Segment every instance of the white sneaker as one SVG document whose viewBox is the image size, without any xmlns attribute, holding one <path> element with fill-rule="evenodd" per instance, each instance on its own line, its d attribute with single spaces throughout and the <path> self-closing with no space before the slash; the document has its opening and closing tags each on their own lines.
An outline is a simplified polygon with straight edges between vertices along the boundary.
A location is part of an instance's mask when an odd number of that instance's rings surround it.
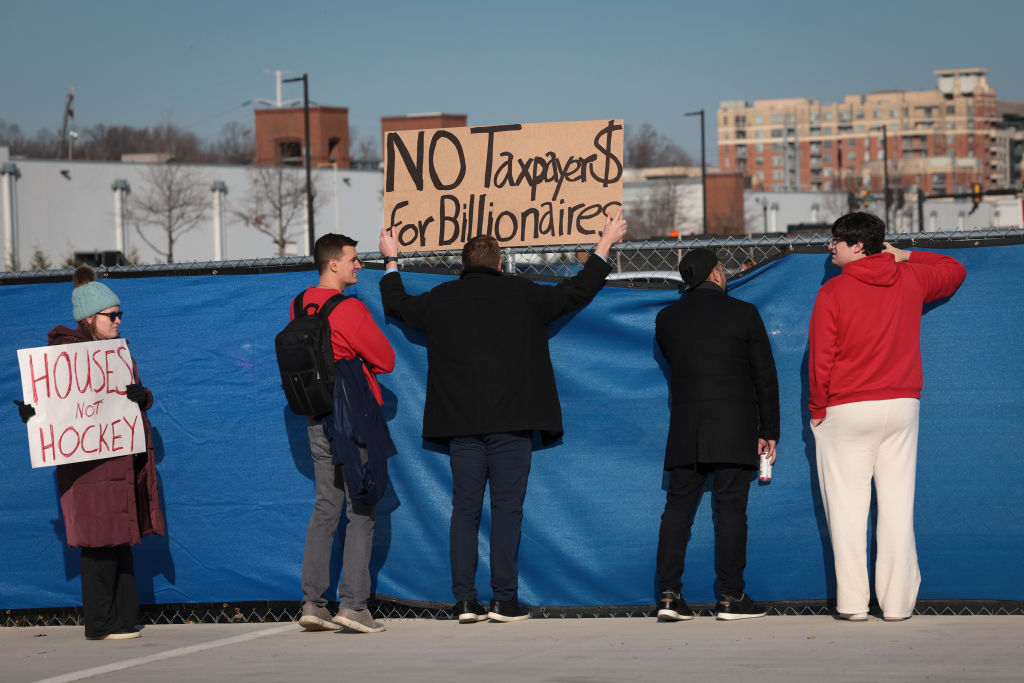
<svg viewBox="0 0 1024 683">
<path fill-rule="evenodd" d="M 868 616 L 867 613 L 838 613 L 839 618 L 845 620 L 856 622 L 863 622 L 868 620 Z"/>
</svg>

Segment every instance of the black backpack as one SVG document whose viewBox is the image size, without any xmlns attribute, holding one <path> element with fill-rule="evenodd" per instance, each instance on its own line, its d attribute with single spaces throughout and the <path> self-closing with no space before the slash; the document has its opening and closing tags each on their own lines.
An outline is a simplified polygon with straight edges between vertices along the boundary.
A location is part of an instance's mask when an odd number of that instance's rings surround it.
<svg viewBox="0 0 1024 683">
<path fill-rule="evenodd" d="M 335 379 L 335 368 L 330 326 L 328 318 L 335 307 L 348 297 L 339 293 L 329 298 L 321 307 L 313 303 L 302 306 L 303 292 L 293 299 L 294 318 L 275 338 L 275 348 L 284 391 L 289 406 L 295 414 L 317 417 L 333 413 L 333 394 Z M 308 312 L 310 308 L 315 309 L 313 313 Z"/>
</svg>

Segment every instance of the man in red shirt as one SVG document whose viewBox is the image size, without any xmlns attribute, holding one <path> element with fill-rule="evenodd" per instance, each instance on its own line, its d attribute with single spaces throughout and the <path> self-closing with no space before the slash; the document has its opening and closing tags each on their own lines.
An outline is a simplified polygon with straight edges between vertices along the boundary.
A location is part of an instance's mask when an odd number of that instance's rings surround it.
<svg viewBox="0 0 1024 683">
<path fill-rule="evenodd" d="M 336 630 L 341 626 L 366 633 L 382 631 L 384 626 L 374 620 L 367 607 L 371 584 L 369 567 L 376 507 L 351 498 L 344 468 L 333 463 L 331 443 L 323 428 L 328 416 L 309 418 L 308 433 L 313 461 L 316 499 L 308 528 L 303 560 L 301 583 L 304 595 L 300 625 L 312 631 Z M 356 298 L 349 297 L 334 308 L 328 319 L 335 360 L 361 358 L 370 388 L 378 403 L 382 403 L 381 391 L 375 375 L 393 371 L 395 358 L 393 349 L 364 304 Z M 340 234 L 324 234 L 314 244 L 314 260 L 319 272 L 319 283 L 301 293 L 302 305 L 315 304 L 320 307 L 330 298 L 356 283 L 361 266 L 356 251 L 356 241 Z M 344 506 L 347 519 L 343 555 L 343 577 L 339 589 L 339 613 L 331 618 L 324 595 L 329 583 L 330 562 L 335 532 Z"/>
<path fill-rule="evenodd" d="M 870 592 L 867 569 L 866 533 L 873 480 L 877 503 L 875 590 L 884 619 L 897 622 L 912 616 L 920 583 L 913 524 L 913 516 L 920 394 L 923 383 L 920 350 L 920 323 L 924 304 L 953 294 L 967 275 L 961 263 L 946 255 L 898 249 L 884 242 L 885 224 L 873 214 L 854 212 L 841 217 L 832 225 L 831 261 L 843 271 L 820 288 L 810 320 L 809 403 L 821 494 L 832 542 L 837 584 L 837 610 L 843 619 L 866 621 Z"/>
</svg>

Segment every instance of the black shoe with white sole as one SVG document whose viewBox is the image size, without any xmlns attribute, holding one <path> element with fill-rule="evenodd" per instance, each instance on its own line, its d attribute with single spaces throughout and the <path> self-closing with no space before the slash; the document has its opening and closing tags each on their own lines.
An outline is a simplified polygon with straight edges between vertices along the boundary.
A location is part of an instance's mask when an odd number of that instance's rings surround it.
<svg viewBox="0 0 1024 683">
<path fill-rule="evenodd" d="M 694 618 L 694 614 L 680 594 L 673 591 L 663 591 L 661 595 L 657 617 L 659 621 L 679 621 L 690 620 Z"/>
<path fill-rule="evenodd" d="M 492 621 L 505 622 L 514 622 L 529 619 L 531 615 L 528 608 L 520 604 L 517 598 L 507 600 L 491 600 L 490 607 L 487 615 Z"/>
<path fill-rule="evenodd" d="M 723 595 L 718 605 L 717 620 L 734 620 L 763 617 L 766 615 L 766 611 L 756 603 L 745 593 L 741 593 L 739 597 L 735 597 Z"/>
<path fill-rule="evenodd" d="M 454 611 L 458 616 L 459 624 L 466 624 L 484 621 L 488 620 L 488 611 L 479 601 L 473 600 L 464 600 L 457 603 Z"/>
</svg>

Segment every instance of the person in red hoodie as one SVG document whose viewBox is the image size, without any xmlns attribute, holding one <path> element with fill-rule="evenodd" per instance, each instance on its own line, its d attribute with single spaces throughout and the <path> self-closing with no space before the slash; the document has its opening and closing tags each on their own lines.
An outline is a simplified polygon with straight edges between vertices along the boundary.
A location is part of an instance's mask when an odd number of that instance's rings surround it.
<svg viewBox="0 0 1024 683">
<path fill-rule="evenodd" d="M 966 268 L 953 258 L 941 254 L 897 249 L 884 241 L 885 224 L 870 213 L 856 212 L 841 217 L 832 225 L 831 261 L 843 271 L 820 288 L 811 316 L 809 336 L 809 403 L 821 494 L 832 543 L 837 585 L 837 610 L 841 618 L 866 621 L 870 591 L 867 571 L 866 534 L 873 481 L 877 505 L 875 591 L 884 619 L 897 622 L 912 616 L 920 583 L 913 520 L 920 395 L 923 381 L 920 348 L 920 324 L 924 304 L 953 294 L 965 278 Z"/>
</svg>

